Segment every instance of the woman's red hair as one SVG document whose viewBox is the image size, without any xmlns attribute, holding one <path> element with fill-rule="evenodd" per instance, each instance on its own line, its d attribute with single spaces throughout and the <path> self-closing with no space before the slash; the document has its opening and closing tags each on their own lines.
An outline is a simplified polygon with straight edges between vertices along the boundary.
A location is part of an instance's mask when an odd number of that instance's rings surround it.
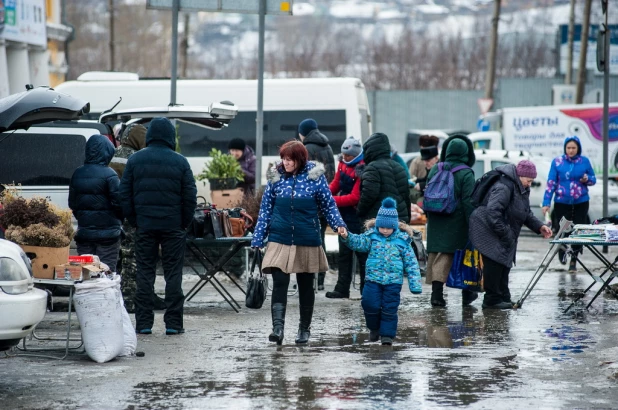
<svg viewBox="0 0 618 410">
<path fill-rule="evenodd" d="M 285 143 L 281 146 L 279 152 L 281 160 L 286 158 L 294 161 L 297 165 L 295 172 L 301 171 L 305 167 L 308 160 L 308 152 L 302 142 L 296 140 L 292 140 Z"/>
</svg>

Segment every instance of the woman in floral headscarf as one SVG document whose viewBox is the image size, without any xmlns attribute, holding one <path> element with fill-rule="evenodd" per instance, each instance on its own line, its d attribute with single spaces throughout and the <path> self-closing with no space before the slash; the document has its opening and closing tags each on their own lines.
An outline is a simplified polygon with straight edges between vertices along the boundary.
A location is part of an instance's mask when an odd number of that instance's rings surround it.
<svg viewBox="0 0 618 410">
<path fill-rule="evenodd" d="M 589 197 L 587 188 L 597 183 L 594 171 L 588 158 L 581 155 L 582 150 L 580 140 L 575 136 L 565 138 L 564 154 L 555 158 L 552 162 L 543 203 L 543 213 L 549 212 L 553 196 L 554 206 L 552 220 L 558 222 L 564 217 L 576 224 L 583 224 L 588 222 Z M 569 266 L 569 272 L 576 273 L 576 255 L 581 252 L 582 246 L 572 246 L 573 253 Z M 566 254 L 561 250 L 559 257 L 561 263 L 566 264 Z M 557 228 L 557 222 L 553 225 Z"/>
</svg>

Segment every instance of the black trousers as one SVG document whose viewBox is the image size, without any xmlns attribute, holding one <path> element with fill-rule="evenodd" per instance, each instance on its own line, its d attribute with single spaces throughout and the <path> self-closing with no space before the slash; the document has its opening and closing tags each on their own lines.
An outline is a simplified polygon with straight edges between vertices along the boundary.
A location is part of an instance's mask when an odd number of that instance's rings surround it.
<svg viewBox="0 0 618 410">
<path fill-rule="evenodd" d="M 161 250 L 161 259 L 166 284 L 165 289 L 165 298 L 166 310 L 164 316 L 164 321 L 167 329 L 173 329 L 178 330 L 183 329 L 183 315 L 184 295 L 182 289 L 182 274 L 186 244 L 186 232 L 180 229 L 174 230 L 144 230 L 138 228 L 136 232 L 135 247 L 135 258 L 137 267 L 136 278 L 135 313 L 137 330 L 152 328 L 154 320 L 154 306 L 153 302 L 154 290 L 154 285 L 156 278 L 156 268 L 159 257 L 159 246 Z"/>
<path fill-rule="evenodd" d="M 494 305 L 503 302 L 511 302 L 511 295 L 508 285 L 509 279 L 509 275 L 511 268 L 505 266 L 495 261 L 484 255 L 482 255 L 483 267 L 483 275 L 485 294 L 483 303 L 487 305 Z"/>
<path fill-rule="evenodd" d="M 271 302 L 273 304 L 278 303 L 287 304 L 288 291 L 290 280 L 290 274 L 285 273 L 277 268 L 271 268 L 273 283 L 272 299 Z M 297 273 L 296 275 L 298 286 L 300 306 L 314 306 L 315 296 L 313 285 L 315 274 L 313 273 Z"/>
<path fill-rule="evenodd" d="M 359 267 L 360 267 L 361 289 L 364 287 L 365 269 L 366 261 L 368 257 L 368 253 L 353 252 L 342 240 L 339 236 L 338 276 L 337 284 L 333 290 L 349 296 L 353 272 L 352 270 L 354 254 L 356 254 Z M 356 232 L 349 231 L 353 233 L 359 233 Z"/>
<path fill-rule="evenodd" d="M 554 203 L 554 207 L 552 217 L 552 226 L 554 226 L 558 229 L 561 218 L 564 217 L 568 220 L 572 221 L 575 224 L 584 224 L 589 223 L 588 215 L 589 207 L 589 201 L 577 204 L 568 204 Z M 571 247 L 575 253 L 581 253 L 582 249 L 582 245 L 572 245 Z"/>
</svg>

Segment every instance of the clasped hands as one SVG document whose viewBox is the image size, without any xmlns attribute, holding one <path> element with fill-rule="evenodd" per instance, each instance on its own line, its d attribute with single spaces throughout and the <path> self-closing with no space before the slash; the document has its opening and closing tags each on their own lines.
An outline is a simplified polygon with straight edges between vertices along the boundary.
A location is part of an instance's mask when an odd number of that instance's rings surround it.
<svg viewBox="0 0 618 410">
<path fill-rule="evenodd" d="M 338 227 L 337 229 L 337 233 L 342 237 L 345 239 L 347 239 L 348 235 L 347 229 L 344 227 Z"/>
</svg>

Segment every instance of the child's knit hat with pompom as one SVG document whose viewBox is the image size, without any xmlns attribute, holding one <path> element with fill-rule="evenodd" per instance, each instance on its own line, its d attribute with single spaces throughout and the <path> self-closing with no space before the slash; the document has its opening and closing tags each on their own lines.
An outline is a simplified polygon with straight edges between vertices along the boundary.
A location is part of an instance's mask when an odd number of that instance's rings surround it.
<svg viewBox="0 0 618 410">
<path fill-rule="evenodd" d="M 388 228 L 392 229 L 397 230 L 399 222 L 398 217 L 397 206 L 396 202 L 393 198 L 387 197 L 382 202 L 382 204 L 378 212 L 376 220 L 376 228 Z"/>
</svg>

